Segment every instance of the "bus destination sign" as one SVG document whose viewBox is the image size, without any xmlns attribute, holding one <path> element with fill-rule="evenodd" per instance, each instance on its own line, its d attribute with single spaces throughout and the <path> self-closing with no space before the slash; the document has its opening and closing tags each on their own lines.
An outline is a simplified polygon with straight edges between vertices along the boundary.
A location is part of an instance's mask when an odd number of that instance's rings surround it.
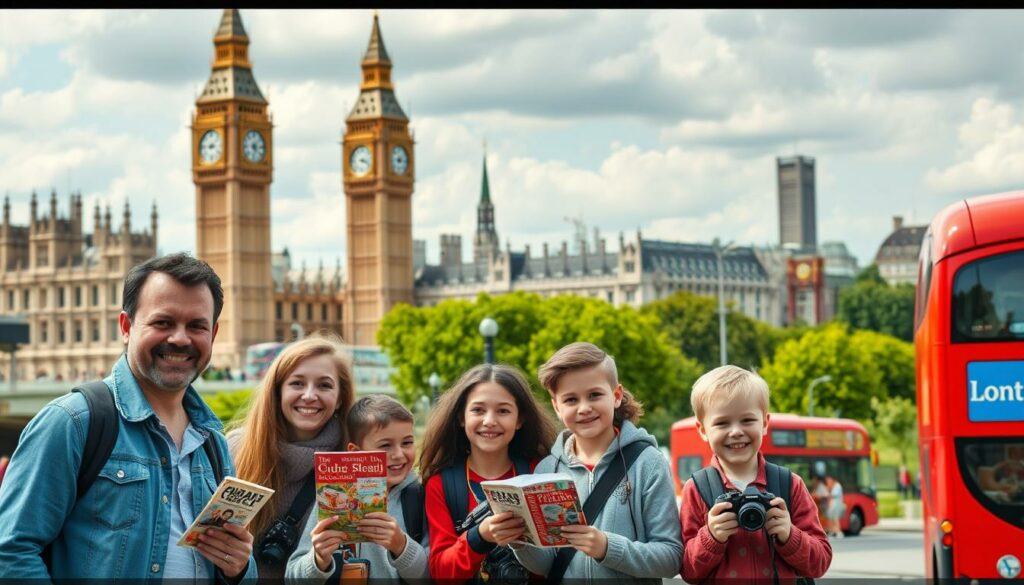
<svg viewBox="0 0 1024 585">
<path fill-rule="evenodd" d="M 1024 361 L 988 361 L 984 362 L 969 362 L 967 368 L 968 414 L 969 420 L 973 422 L 1024 421 Z"/>
</svg>

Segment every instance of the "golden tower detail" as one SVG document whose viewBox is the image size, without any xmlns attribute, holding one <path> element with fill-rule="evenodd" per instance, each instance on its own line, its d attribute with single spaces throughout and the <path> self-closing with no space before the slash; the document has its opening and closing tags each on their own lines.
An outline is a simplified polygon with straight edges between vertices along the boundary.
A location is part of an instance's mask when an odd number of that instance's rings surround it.
<svg viewBox="0 0 1024 585">
<path fill-rule="evenodd" d="M 242 367 L 247 346 L 273 340 L 273 286 L 271 270 L 270 187 L 272 180 L 272 125 L 267 102 L 256 84 L 248 57 L 249 40 L 237 10 L 229 9 L 224 12 L 214 39 L 215 53 L 210 76 L 197 102 L 192 124 L 192 169 L 196 192 L 196 255 L 210 264 L 222 279 L 225 301 L 219 320 L 219 331 L 213 351 L 212 366 Z"/>
<path fill-rule="evenodd" d="M 347 269 L 347 285 L 343 324 L 345 340 L 352 345 L 375 345 L 377 331 L 384 316 L 396 303 L 413 303 L 413 261 L 411 200 L 414 184 L 413 140 L 408 128 L 409 121 L 397 102 L 391 78 L 392 64 L 384 46 L 378 18 L 375 14 L 369 44 L 362 61 L 362 79 L 358 101 L 346 120 L 342 152 L 343 183 L 346 200 Z"/>
</svg>

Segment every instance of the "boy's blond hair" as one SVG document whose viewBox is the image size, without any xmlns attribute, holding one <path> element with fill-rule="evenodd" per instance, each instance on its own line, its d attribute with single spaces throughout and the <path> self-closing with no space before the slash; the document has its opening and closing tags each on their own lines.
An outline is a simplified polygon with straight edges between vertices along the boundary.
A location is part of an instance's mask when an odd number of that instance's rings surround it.
<svg viewBox="0 0 1024 585">
<path fill-rule="evenodd" d="M 592 343 L 575 342 L 561 348 L 550 357 L 548 361 L 539 368 L 538 377 L 541 383 L 548 391 L 553 399 L 556 395 L 558 382 L 562 376 L 571 371 L 598 366 L 604 373 L 612 389 L 619 385 L 616 365 L 613 357 Z M 625 419 L 637 424 L 644 411 L 642 405 L 627 389 L 623 388 L 621 405 L 615 410 L 614 423 L 618 428 Z"/>
<path fill-rule="evenodd" d="M 734 365 L 724 365 L 703 374 L 694 384 L 691 395 L 691 405 L 694 413 L 698 420 L 703 422 L 705 413 L 714 405 L 725 402 L 730 402 L 741 396 L 748 397 L 754 397 L 763 413 L 767 415 L 769 406 L 769 389 L 765 380 L 757 374 Z"/>
</svg>

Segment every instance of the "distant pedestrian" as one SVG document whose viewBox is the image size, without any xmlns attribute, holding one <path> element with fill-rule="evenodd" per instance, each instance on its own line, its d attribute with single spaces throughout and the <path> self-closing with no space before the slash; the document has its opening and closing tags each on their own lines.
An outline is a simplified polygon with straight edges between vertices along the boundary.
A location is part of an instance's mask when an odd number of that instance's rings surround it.
<svg viewBox="0 0 1024 585">
<path fill-rule="evenodd" d="M 843 489 L 841 484 L 838 480 L 831 476 L 826 476 L 826 485 L 829 491 L 830 500 L 827 512 L 827 520 L 826 529 L 831 537 L 840 538 L 844 537 L 841 527 L 841 520 L 845 513 L 845 505 L 843 497 Z"/>
<path fill-rule="evenodd" d="M 900 497 L 907 498 L 911 497 L 911 479 L 910 474 L 905 465 L 901 465 L 899 469 L 899 487 Z"/>
</svg>

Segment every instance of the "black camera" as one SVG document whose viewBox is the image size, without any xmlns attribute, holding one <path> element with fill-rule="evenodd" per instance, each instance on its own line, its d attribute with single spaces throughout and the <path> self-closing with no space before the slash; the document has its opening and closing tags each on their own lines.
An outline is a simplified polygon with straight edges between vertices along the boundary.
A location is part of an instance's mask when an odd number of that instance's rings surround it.
<svg viewBox="0 0 1024 585">
<path fill-rule="evenodd" d="M 278 518 L 266 532 L 258 545 L 255 556 L 262 563 L 279 566 L 285 564 L 297 545 L 299 537 L 296 527 L 285 521 Z"/>
<path fill-rule="evenodd" d="M 491 550 L 483 561 L 477 577 L 477 582 L 490 584 L 519 585 L 526 585 L 529 581 L 530 574 L 519 562 L 509 546 L 499 546 Z M 474 526 L 478 526 L 482 521 L 493 514 L 488 502 L 484 500 L 477 505 L 456 528 L 456 532 L 460 535 Z"/>
<path fill-rule="evenodd" d="M 716 502 L 730 502 L 732 506 L 731 511 L 736 511 L 738 524 L 747 531 L 756 531 L 762 528 L 766 520 L 767 510 L 771 507 L 770 503 L 776 496 L 769 492 L 760 492 L 756 486 L 748 486 L 743 492 L 735 491 L 726 492 L 716 498 Z"/>
</svg>

